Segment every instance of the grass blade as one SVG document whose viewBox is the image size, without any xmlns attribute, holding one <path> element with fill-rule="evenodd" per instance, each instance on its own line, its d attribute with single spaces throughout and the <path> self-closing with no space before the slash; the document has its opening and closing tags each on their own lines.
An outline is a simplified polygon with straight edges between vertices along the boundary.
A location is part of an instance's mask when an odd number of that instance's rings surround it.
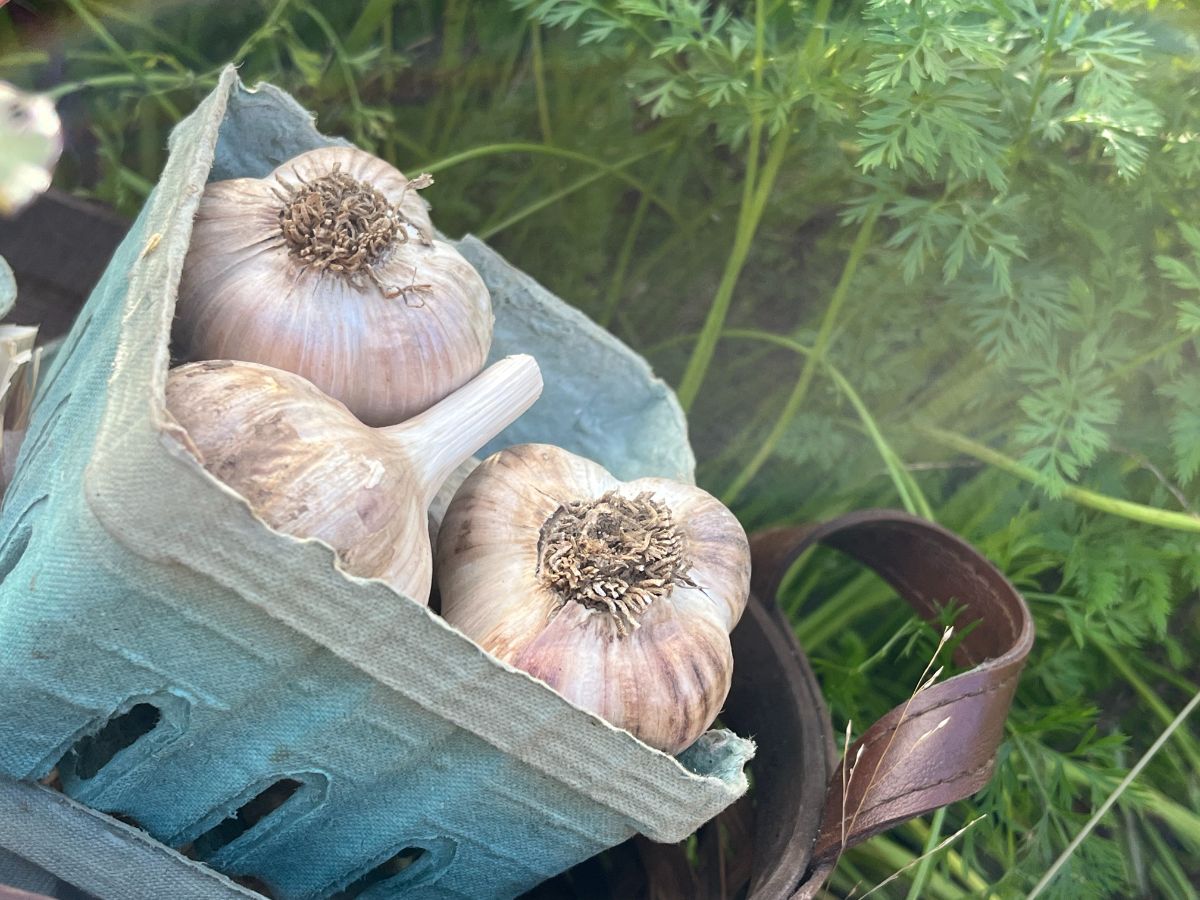
<svg viewBox="0 0 1200 900">
<path fill-rule="evenodd" d="M 1163 731 L 1116 787 L 1042 877 L 1029 894 L 1027 900 L 1033 900 L 1042 893 L 1083 842 L 1091 833 L 1124 792 L 1136 779 L 1172 735 L 1177 730 L 1200 703 L 1200 693 L 1196 693 Z"/>
<path fill-rule="evenodd" d="M 1062 491 L 1062 497 L 1086 507 L 1148 524 L 1171 529 L 1200 533 L 1200 517 L 1160 509 L 1112 497 L 1069 484 Z M 961 435 L 931 426 L 917 426 L 918 431 L 934 440 L 995 466 L 1035 485 L 1040 485 L 1042 481 L 1037 472 L 1001 453 Z"/>
</svg>

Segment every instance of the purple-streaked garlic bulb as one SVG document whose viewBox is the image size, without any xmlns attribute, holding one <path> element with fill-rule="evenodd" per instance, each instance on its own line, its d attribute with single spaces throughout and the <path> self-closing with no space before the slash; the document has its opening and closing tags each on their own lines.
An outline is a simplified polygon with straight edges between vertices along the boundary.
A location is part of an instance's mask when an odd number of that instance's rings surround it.
<svg viewBox="0 0 1200 900">
<path fill-rule="evenodd" d="M 428 505 L 445 479 L 459 465 L 533 404 L 543 386 L 534 358 L 520 355 L 499 361 L 429 410 L 399 425 L 374 429 L 361 423 L 344 407 L 298 375 L 258 364 L 228 361 L 208 361 L 184 365 L 169 372 L 166 394 L 168 410 L 186 431 L 194 454 L 210 473 L 241 495 L 259 518 L 275 529 L 297 537 L 320 539 L 334 548 L 340 568 L 359 577 L 380 579 L 417 602 L 427 604 L 432 580 L 432 558 L 427 519 Z"/>
<path fill-rule="evenodd" d="M 729 634 L 741 616 L 749 593 L 750 560 L 747 536 L 736 518 L 717 500 L 697 487 L 656 477 L 621 482 L 596 463 L 553 446 L 527 443 L 491 455 L 465 479 L 450 505 L 438 533 L 436 565 L 444 618 L 502 661 L 538 677 L 575 704 L 628 731 L 651 746 L 673 754 L 688 746 L 713 723 L 728 693 L 733 665 Z"/>
<path fill-rule="evenodd" d="M 185 359 L 231 359 L 256 362 L 302 375 L 369 425 L 392 425 L 423 411 L 470 380 L 482 369 L 491 344 L 493 320 L 489 292 L 475 269 L 451 245 L 435 239 L 427 208 L 417 191 L 433 181 L 427 174 L 411 180 L 382 160 L 355 148 L 327 147 L 300 154 L 261 179 L 241 178 L 207 185 L 195 221 L 179 289 L 174 336 Z"/>
</svg>

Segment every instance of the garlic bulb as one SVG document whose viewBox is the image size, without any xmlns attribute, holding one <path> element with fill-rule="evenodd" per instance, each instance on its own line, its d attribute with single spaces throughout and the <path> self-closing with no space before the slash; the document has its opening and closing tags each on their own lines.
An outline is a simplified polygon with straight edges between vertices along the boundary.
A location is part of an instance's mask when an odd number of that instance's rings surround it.
<svg viewBox="0 0 1200 900">
<path fill-rule="evenodd" d="M 716 499 L 696 487 L 655 477 L 621 483 L 597 464 L 553 446 L 526 443 L 490 456 L 468 476 L 452 501 L 438 533 L 436 567 L 444 618 L 490 653 L 540 679 L 578 705 L 633 733 L 647 744 L 672 754 L 686 747 L 714 721 L 728 693 L 733 666 L 729 634 L 740 617 L 748 597 L 750 567 L 747 537 L 736 518 Z"/>
<path fill-rule="evenodd" d="M 532 357 L 520 355 L 503 359 L 424 413 L 399 425 L 376 429 L 363 425 L 344 407 L 298 375 L 252 363 L 213 361 L 187 364 L 169 372 L 166 395 L 168 409 L 188 433 L 192 451 L 208 471 L 244 497 L 257 515 L 274 528 L 297 537 L 319 538 L 335 549 L 341 569 L 359 577 L 381 579 L 416 602 L 427 603 L 431 584 L 432 557 L 425 511 L 441 484 L 455 468 L 532 405 L 542 390 L 540 371 Z"/>
<path fill-rule="evenodd" d="M 471 379 L 482 369 L 490 347 L 493 321 L 489 293 L 478 273 L 452 246 L 433 238 L 428 210 L 416 191 L 432 182 L 428 175 L 411 180 L 385 162 L 355 148 L 329 147 L 302 153 L 262 179 L 238 179 L 208 184 L 199 207 L 179 289 L 175 339 L 187 359 L 234 359 L 261 363 L 302 375 L 369 425 L 391 425 L 421 412 Z"/>
</svg>

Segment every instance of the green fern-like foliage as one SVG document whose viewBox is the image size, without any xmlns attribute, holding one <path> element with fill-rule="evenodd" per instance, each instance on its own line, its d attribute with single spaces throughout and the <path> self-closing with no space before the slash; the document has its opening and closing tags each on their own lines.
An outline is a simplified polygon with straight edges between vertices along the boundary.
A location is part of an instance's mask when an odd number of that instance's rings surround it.
<svg viewBox="0 0 1200 900">
<path fill-rule="evenodd" d="M 811 189 L 836 217 L 808 253 L 820 296 L 834 294 L 819 266 L 841 266 L 856 230 L 874 225 L 872 251 L 853 263 L 854 297 L 820 348 L 820 305 L 802 292 L 793 336 L 851 377 L 882 428 L 916 461 L 939 455 L 910 425 L 915 419 L 950 427 L 1003 452 L 1030 477 L 1023 484 L 970 468 L 922 467 L 919 483 L 942 502 L 937 515 L 980 541 L 1031 596 L 1042 639 L 1011 722 L 997 781 L 953 820 L 961 826 L 982 811 L 990 825 L 965 835 L 963 856 L 1007 897 L 1029 889 L 1116 783 L 1145 734 L 1125 736 L 1102 708 L 1114 674 L 1102 655 L 1149 647 L 1149 656 L 1188 656 L 1171 634 L 1172 615 L 1195 598 L 1198 538 L 1080 508 L 1065 498 L 1076 488 L 1195 516 L 1194 478 L 1200 469 L 1200 385 L 1194 371 L 1200 331 L 1200 234 L 1187 216 L 1200 210 L 1193 142 L 1198 107 L 1179 102 L 1198 73 L 1196 36 L 1178 7 L 1151 18 L 1145 5 L 1065 1 L 876 0 L 834 8 L 834 4 L 536 3 L 516 2 L 544 24 L 591 28 L 588 39 L 639 48 L 637 98 L 649 118 L 682 117 L 748 159 L 748 175 L 760 177 L 769 135 L 790 128 L 792 140 L 773 191 L 773 228 L 804 227 L 813 217 Z M 791 480 L 797 490 L 781 503 L 752 488 L 741 509 L 752 520 L 794 515 L 797 494 L 810 517 L 891 494 L 876 448 L 863 438 L 866 423 L 841 392 L 818 388 L 806 392 L 782 428 L 761 408 L 702 473 L 713 484 L 729 483 L 757 443 L 779 437 L 757 484 Z M 904 699 L 897 691 L 881 702 L 868 677 L 907 620 L 901 612 L 874 628 L 836 631 L 838 617 L 817 607 L 799 619 L 838 712 L 859 722 Z M 1048 889 L 1051 896 L 1126 896 L 1134 891 L 1189 897 L 1179 871 L 1157 878 L 1130 871 L 1129 844 L 1110 827 L 1083 843 Z M 1150 806 L 1132 800 L 1125 810 L 1139 847 L 1164 836 Z M 849 854 L 844 888 L 872 872 L 870 853 Z M 850 581 L 832 597 L 876 610 L 886 594 L 853 595 Z M 761 360 L 719 378 L 760 385 Z M 737 402 L 713 384 L 714 419 L 731 414 Z M 734 322 L 778 328 L 775 321 L 733 307 Z M 1176 756 L 1159 769 L 1169 781 L 1186 771 L 1187 758 Z M 1134 664 L 1128 682 L 1153 694 Z M 803 367 L 803 360 L 774 356 L 777 366 Z M 841 190 L 823 191 L 817 171 Z M 807 594 L 790 601 L 805 611 Z"/>
</svg>

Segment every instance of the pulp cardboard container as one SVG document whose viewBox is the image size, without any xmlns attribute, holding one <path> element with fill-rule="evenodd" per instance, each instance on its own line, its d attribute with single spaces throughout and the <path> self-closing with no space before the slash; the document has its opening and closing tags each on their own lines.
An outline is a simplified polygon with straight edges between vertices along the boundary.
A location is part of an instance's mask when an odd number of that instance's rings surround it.
<svg viewBox="0 0 1200 900">
<path fill-rule="evenodd" d="M 333 143 L 287 95 L 267 85 L 247 91 L 229 68 L 212 94 L 174 131 L 163 177 L 43 375 L 32 419 L 0 518 L 0 777 L 31 783 L 57 770 L 64 793 L 85 806 L 131 819 L 153 838 L 227 874 L 258 878 L 282 898 L 325 897 L 349 886 L 362 897 L 476 898 L 512 896 L 637 832 L 664 843 L 681 840 L 747 790 L 743 767 L 754 746 L 726 731 L 711 732 L 675 759 L 569 704 L 539 681 L 499 664 L 435 615 L 382 584 L 340 572 L 328 545 L 274 533 L 184 450 L 163 401 L 174 298 L 196 208 L 206 181 L 264 174 L 299 152 Z M 495 357 L 522 351 L 537 357 L 547 386 L 542 399 L 484 452 L 522 441 L 551 442 L 593 458 L 624 479 L 653 475 L 691 479 L 693 462 L 679 404 L 637 355 L 469 237 L 456 245 L 489 283 L 496 315 Z M 142 889 L 110 878 L 102 896 L 140 897 Z"/>
</svg>

